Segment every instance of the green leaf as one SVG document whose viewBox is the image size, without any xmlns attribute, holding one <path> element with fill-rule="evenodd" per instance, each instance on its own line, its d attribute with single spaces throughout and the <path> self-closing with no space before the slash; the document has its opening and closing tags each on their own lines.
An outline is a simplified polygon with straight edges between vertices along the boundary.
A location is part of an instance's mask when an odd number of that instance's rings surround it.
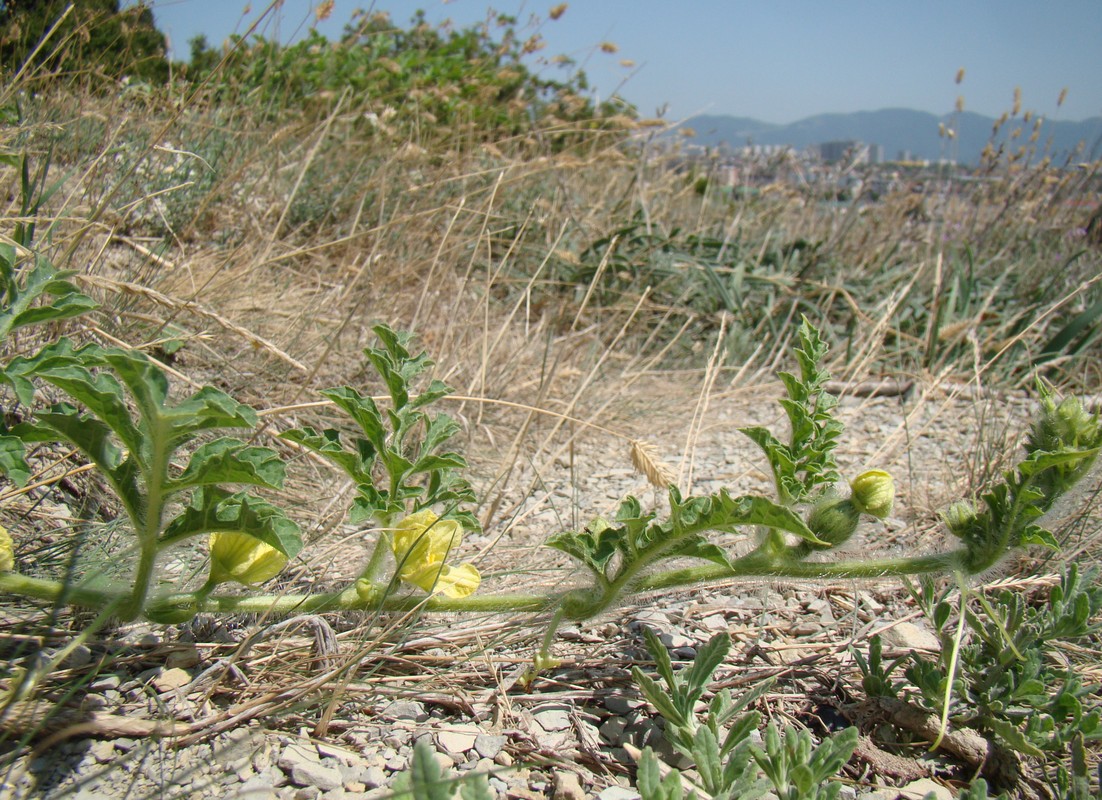
<svg viewBox="0 0 1102 800">
<path fill-rule="evenodd" d="M 233 438 L 219 438 L 200 446 L 192 455 L 186 468 L 175 480 L 170 481 L 165 491 L 171 493 L 198 486 L 225 483 L 245 484 L 277 489 L 282 487 L 285 476 L 286 466 L 278 454 L 270 448 L 251 446 Z"/>
<path fill-rule="evenodd" d="M 125 447 L 139 459 L 144 459 L 147 439 L 133 421 L 123 388 L 115 377 L 108 373 L 94 374 L 82 366 L 73 365 L 50 368 L 39 371 L 38 376 L 66 392 L 69 396 L 81 403 L 101 422 L 113 430 Z M 79 436 L 79 432 L 69 432 Z"/>
<path fill-rule="evenodd" d="M 637 787 L 643 800 L 666 800 L 667 796 L 663 788 L 659 765 L 659 761 L 651 747 L 647 746 L 643 751 L 639 761 L 637 776 Z M 680 792 L 676 799 L 680 800 Z"/>
<path fill-rule="evenodd" d="M 59 404 L 52 411 L 39 413 L 37 423 L 23 423 L 13 428 L 13 433 L 24 441 L 65 441 L 77 448 L 94 464 L 111 484 L 133 520 L 140 521 L 144 519 L 145 501 L 140 482 L 140 468 L 132 453 L 125 455 L 114 442 L 110 428 L 101 421 L 79 413 L 70 406 Z"/>
<path fill-rule="evenodd" d="M 671 659 L 668 651 L 655 632 L 649 627 L 643 627 L 644 639 L 648 650 L 654 660 L 656 671 L 666 684 L 673 699 L 683 714 L 687 716 L 692 710 L 692 703 L 684 703 L 682 694 L 679 690 L 680 684 L 674 672 Z"/>
<path fill-rule="evenodd" d="M 388 450 L 387 431 L 383 423 L 383 416 L 372 398 L 364 396 L 351 387 L 346 386 L 320 392 L 349 415 L 360 428 L 377 453 L 384 453 Z"/>
<path fill-rule="evenodd" d="M 697 770 L 700 775 L 703 788 L 714 797 L 724 789 L 724 772 L 718 744 L 714 735 L 709 728 L 701 726 L 695 733 L 692 750 Z"/>
<path fill-rule="evenodd" d="M 196 492 L 189 507 L 168 523 L 159 539 L 163 546 L 196 535 L 215 532 L 237 532 L 250 535 L 270 545 L 291 559 L 301 550 L 302 544 L 299 526 L 287 517 L 281 509 L 245 492 L 229 493 L 216 487 L 204 487 Z"/>
<path fill-rule="evenodd" d="M 715 670 L 725 660 L 730 648 L 730 639 L 728 634 L 722 633 L 714 636 L 705 644 L 699 648 L 692 665 L 686 672 L 684 680 L 688 696 L 692 698 L 694 702 L 701 697 L 711 680 Z"/>
<path fill-rule="evenodd" d="M 6 305 L 0 309 L 0 341 L 6 338 L 12 331 L 22 327 L 78 316 L 96 307 L 96 303 L 63 279 L 76 273 L 69 271 L 58 271 L 45 258 L 34 256 L 33 266 L 23 268 L 22 286 L 14 285 L 10 279 L 17 261 L 15 247 L 6 246 L 0 255 L 5 267 L 4 272 L 8 279 Z M 40 304 L 39 300 L 47 296 L 55 297 L 50 303 Z"/>
<path fill-rule="evenodd" d="M 23 442 L 19 437 L 0 433 L 0 472 L 9 478 L 17 487 L 24 487 L 32 475 L 32 471 L 25 459 L 25 450 Z"/>
<path fill-rule="evenodd" d="M 673 700 L 661 686 L 637 667 L 632 667 L 632 673 L 633 679 L 643 695 L 666 721 L 682 728 L 690 723 L 692 717 L 686 715 L 675 705 Z"/>
<path fill-rule="evenodd" d="M 612 558 L 617 553 L 617 531 L 605 520 L 599 518 L 582 532 L 565 531 L 555 534 L 545 542 L 546 546 L 562 551 L 580 561 L 602 580 L 606 579 L 606 571 Z"/>
<path fill-rule="evenodd" d="M 178 441 L 183 440 L 200 431 L 223 428 L 255 428 L 258 422 L 257 414 L 251 407 L 238 401 L 223 391 L 208 386 L 201 389 L 177 405 L 166 411 L 165 415 L 171 427 L 174 438 Z"/>
<path fill-rule="evenodd" d="M 164 371 L 141 352 L 122 348 L 102 348 L 98 352 L 88 351 L 97 358 L 91 363 L 101 363 L 111 367 L 125 385 L 138 406 L 143 417 L 152 422 L 160 417 L 168 395 L 169 385 Z M 212 389 L 203 391 L 218 391 Z"/>
<path fill-rule="evenodd" d="M 1018 727 L 1006 719 L 989 717 L 984 719 L 984 724 L 1012 748 L 1022 753 L 1038 758 L 1044 758 L 1044 752 L 1027 739 Z"/>
<path fill-rule="evenodd" d="M 1053 551 L 1060 551 L 1060 545 L 1051 532 L 1037 525 L 1028 525 L 1023 531 L 1019 539 L 1019 546 L 1040 545 L 1045 547 Z"/>
<path fill-rule="evenodd" d="M 409 769 L 409 787 L 413 800 L 450 800 L 456 788 L 454 782 L 445 776 L 435 757 L 432 748 L 423 740 L 418 740 L 414 748 L 414 752 Z"/>
<path fill-rule="evenodd" d="M 341 441 L 339 430 L 326 429 L 320 433 L 309 427 L 301 429 L 293 429 L 280 434 L 280 438 L 300 445 L 322 456 L 340 468 L 354 481 L 361 484 L 370 484 L 372 480 L 371 468 L 375 460 L 375 450 L 368 440 L 356 438 L 353 443 L 355 450 L 345 448 Z"/>
<path fill-rule="evenodd" d="M 476 773 L 478 774 L 468 775 L 460 779 L 460 793 L 462 800 L 496 800 L 497 795 L 491 788 L 485 773 Z"/>
</svg>

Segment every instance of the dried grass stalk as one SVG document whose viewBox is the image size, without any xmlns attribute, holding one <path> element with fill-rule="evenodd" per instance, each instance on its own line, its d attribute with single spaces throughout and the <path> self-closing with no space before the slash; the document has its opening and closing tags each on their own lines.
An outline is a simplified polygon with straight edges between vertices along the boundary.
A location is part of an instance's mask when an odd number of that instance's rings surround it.
<svg viewBox="0 0 1102 800">
<path fill-rule="evenodd" d="M 639 440 L 631 440 L 631 460 L 634 468 L 640 473 L 646 476 L 649 482 L 657 488 L 664 489 L 677 482 L 674 470 L 659 458 L 655 446 L 647 442 Z"/>
<path fill-rule="evenodd" d="M 182 310 L 214 323 L 238 335 L 256 349 L 263 350 L 303 373 L 308 373 L 310 369 L 283 351 L 274 344 L 243 327 L 208 309 L 192 301 L 177 300 L 147 287 L 138 284 L 92 275 L 78 275 L 80 281 L 121 294 L 127 294 L 141 297 L 154 303 L 175 310 Z"/>
</svg>

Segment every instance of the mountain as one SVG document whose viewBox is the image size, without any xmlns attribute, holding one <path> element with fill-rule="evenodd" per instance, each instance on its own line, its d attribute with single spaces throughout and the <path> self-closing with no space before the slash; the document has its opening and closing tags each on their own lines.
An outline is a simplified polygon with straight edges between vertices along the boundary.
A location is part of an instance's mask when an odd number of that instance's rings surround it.
<svg viewBox="0 0 1102 800">
<path fill-rule="evenodd" d="M 941 116 L 907 109 L 886 109 L 867 112 L 820 114 L 786 125 L 772 124 L 745 117 L 702 115 L 691 118 L 686 124 L 696 133 L 687 141 L 704 146 L 727 146 L 737 148 L 747 145 L 788 145 L 801 150 L 827 141 L 852 140 L 881 145 L 885 159 L 894 159 L 905 150 L 915 159 L 955 158 L 962 163 L 977 163 L 984 147 L 991 139 L 996 120 L 969 111 Z M 1043 120 L 1036 146 L 1039 151 L 1049 152 L 1059 164 L 1082 145 L 1083 151 L 1073 159 L 1083 161 L 1102 155 L 1102 116 L 1082 121 Z M 1006 142 L 1016 128 L 1022 130 L 1017 139 L 1008 143 L 1011 150 L 1029 142 L 1035 120 L 1025 123 L 1019 115 L 1005 122 L 1000 129 L 998 142 Z M 957 132 L 955 141 L 939 136 L 939 123 Z"/>
</svg>

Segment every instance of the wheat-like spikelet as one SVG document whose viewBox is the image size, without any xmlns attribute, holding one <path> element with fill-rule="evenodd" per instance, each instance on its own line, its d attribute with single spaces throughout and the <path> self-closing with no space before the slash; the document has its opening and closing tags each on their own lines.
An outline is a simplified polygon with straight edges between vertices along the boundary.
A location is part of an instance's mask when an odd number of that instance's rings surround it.
<svg viewBox="0 0 1102 800">
<path fill-rule="evenodd" d="M 631 440 L 631 458 L 633 466 L 638 472 L 646 476 L 649 482 L 655 487 L 664 489 L 676 482 L 676 477 L 672 468 L 658 457 L 656 446 L 640 440 Z"/>
</svg>

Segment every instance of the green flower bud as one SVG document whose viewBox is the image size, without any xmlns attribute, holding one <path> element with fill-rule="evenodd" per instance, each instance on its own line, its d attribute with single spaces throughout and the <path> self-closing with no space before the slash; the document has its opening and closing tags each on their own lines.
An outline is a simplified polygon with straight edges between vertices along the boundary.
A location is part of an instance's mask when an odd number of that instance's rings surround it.
<svg viewBox="0 0 1102 800">
<path fill-rule="evenodd" d="M 1079 399 L 1072 396 L 1064 398 L 1058 405 L 1050 395 L 1046 394 L 1041 399 L 1040 414 L 1029 436 L 1028 449 L 1034 451 L 1054 452 L 1067 448 L 1096 448 L 1100 442 L 1100 432 L 1099 419 L 1084 409 Z"/>
<path fill-rule="evenodd" d="M 978 517 L 977 509 L 972 502 L 962 500 L 953 504 L 942 513 L 942 517 L 950 533 L 959 538 L 969 539 L 974 532 Z"/>
<path fill-rule="evenodd" d="M 880 519 L 886 518 L 891 512 L 893 506 L 895 491 L 893 478 L 888 472 L 881 470 L 869 470 L 856 477 L 851 483 L 852 494 L 851 499 L 859 512 L 869 514 Z"/>
<path fill-rule="evenodd" d="M 830 547 L 841 545 L 849 539 L 856 530 L 861 514 L 852 500 L 841 498 L 830 498 L 820 503 L 811 510 L 807 520 L 808 527 Z M 810 547 L 817 549 L 825 549 L 825 546 L 808 543 Z"/>
<path fill-rule="evenodd" d="M 198 612 L 198 599 L 193 595 L 189 595 L 169 597 L 156 601 L 144 612 L 145 616 L 149 621 L 160 624 L 178 624 L 190 621 Z"/>
<path fill-rule="evenodd" d="M 15 567 L 14 556 L 14 546 L 12 538 L 6 529 L 0 525 L 0 572 L 14 571 Z"/>
</svg>

